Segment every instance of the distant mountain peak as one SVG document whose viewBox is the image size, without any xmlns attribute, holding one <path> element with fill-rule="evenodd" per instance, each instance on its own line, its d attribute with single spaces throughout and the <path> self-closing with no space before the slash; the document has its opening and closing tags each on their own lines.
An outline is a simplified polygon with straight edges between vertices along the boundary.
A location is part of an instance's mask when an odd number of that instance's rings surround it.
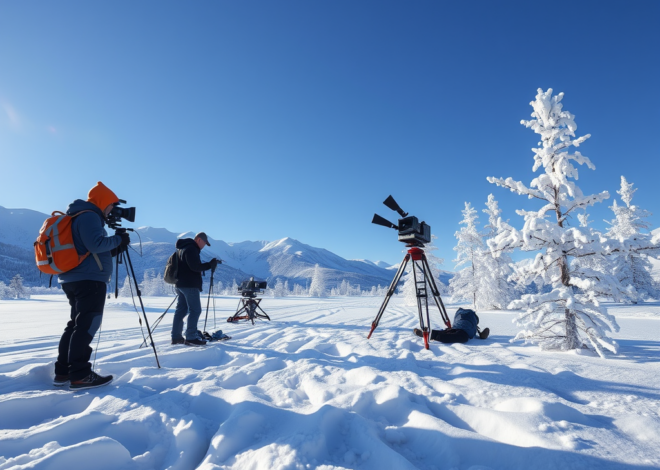
<svg viewBox="0 0 660 470">
<path fill-rule="evenodd" d="M 279 240 L 268 242 L 266 244 L 262 249 L 262 251 L 269 251 L 276 248 L 280 247 L 284 247 L 285 251 L 287 251 L 293 246 L 298 246 L 303 245 L 298 241 L 289 237 L 286 237 Z"/>
</svg>

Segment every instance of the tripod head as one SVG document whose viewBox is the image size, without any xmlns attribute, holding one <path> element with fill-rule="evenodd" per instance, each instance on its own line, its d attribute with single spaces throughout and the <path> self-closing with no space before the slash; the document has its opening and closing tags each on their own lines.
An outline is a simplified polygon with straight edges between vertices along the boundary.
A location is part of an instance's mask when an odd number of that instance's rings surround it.
<svg viewBox="0 0 660 470">
<path fill-rule="evenodd" d="M 398 240 L 410 246 L 422 247 L 426 244 L 431 242 L 431 233 L 430 226 L 423 221 L 420 223 L 417 217 L 408 215 L 398 204 L 391 195 L 382 203 L 392 210 L 397 212 L 401 217 L 398 221 L 398 226 L 377 214 L 373 216 L 372 223 L 394 229 L 398 231 Z"/>
</svg>

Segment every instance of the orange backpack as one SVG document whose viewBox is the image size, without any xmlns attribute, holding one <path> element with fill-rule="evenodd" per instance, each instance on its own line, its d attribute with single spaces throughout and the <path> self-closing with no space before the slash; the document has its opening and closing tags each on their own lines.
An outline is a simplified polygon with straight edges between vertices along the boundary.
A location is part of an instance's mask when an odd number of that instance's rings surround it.
<svg viewBox="0 0 660 470">
<path fill-rule="evenodd" d="M 73 220 L 76 216 L 85 212 L 93 212 L 91 211 L 82 211 L 72 216 L 67 215 L 56 210 L 44 223 L 34 244 L 36 263 L 39 270 L 44 273 L 54 275 L 66 272 L 76 267 L 91 254 L 88 252 L 84 255 L 79 255 L 73 242 L 72 225 Z"/>
</svg>

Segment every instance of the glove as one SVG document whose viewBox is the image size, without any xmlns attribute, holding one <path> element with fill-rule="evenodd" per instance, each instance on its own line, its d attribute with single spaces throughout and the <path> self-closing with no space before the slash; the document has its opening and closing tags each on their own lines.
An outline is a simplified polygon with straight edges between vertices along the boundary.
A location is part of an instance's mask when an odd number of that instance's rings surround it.
<svg viewBox="0 0 660 470">
<path fill-rule="evenodd" d="M 213 271 L 214 271 L 219 263 L 217 259 L 215 258 L 213 258 L 210 262 L 212 272 Z"/>
<path fill-rule="evenodd" d="M 125 247 L 129 245 L 130 243 L 130 237 L 128 233 L 124 232 L 120 234 L 121 240 L 120 246 L 123 247 Z"/>
</svg>

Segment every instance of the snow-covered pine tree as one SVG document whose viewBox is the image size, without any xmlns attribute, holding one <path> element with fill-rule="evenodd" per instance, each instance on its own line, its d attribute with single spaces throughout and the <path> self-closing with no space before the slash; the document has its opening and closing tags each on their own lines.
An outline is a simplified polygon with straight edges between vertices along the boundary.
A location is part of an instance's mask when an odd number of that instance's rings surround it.
<svg viewBox="0 0 660 470">
<path fill-rule="evenodd" d="M 274 287 L 272 289 L 272 293 L 273 297 L 283 297 L 287 295 L 287 292 L 286 292 L 284 283 L 281 278 L 278 278 L 276 282 Z"/>
<path fill-rule="evenodd" d="M 628 299 L 634 303 L 651 298 L 660 299 L 660 287 L 651 274 L 652 266 L 649 260 L 649 256 L 656 258 L 660 257 L 660 247 L 652 242 L 652 235 L 648 232 L 652 225 L 645 219 L 653 214 L 630 203 L 637 188 L 633 189 L 633 183 L 628 183 L 625 177 L 621 175 L 621 188 L 617 192 L 626 206 L 619 206 L 615 199 L 610 207 L 616 216 L 610 223 L 610 228 L 606 235 L 619 241 L 621 245 L 613 263 L 613 273 L 623 286 L 632 286 Z"/>
<path fill-rule="evenodd" d="M 20 274 L 16 274 L 11 280 L 8 287 L 10 293 L 10 297 L 16 299 L 29 299 L 30 296 L 26 288 L 23 284 L 23 279 Z"/>
<path fill-rule="evenodd" d="M 476 310 L 480 307 L 481 279 L 484 275 L 483 270 L 484 246 L 481 233 L 477 230 L 478 218 L 477 211 L 466 201 L 465 208 L 462 212 L 464 217 L 459 224 L 466 225 L 454 234 L 458 241 L 454 249 L 457 253 L 457 257 L 454 261 L 456 268 L 463 267 L 451 278 L 449 286 L 453 302 L 469 301 Z"/>
<path fill-rule="evenodd" d="M 164 282 L 163 278 L 161 273 L 158 273 L 156 277 L 152 279 L 152 295 L 157 296 L 166 296 L 170 294 L 171 290 L 170 285 Z M 217 292 L 219 292 L 222 288 L 221 282 L 218 282 Z"/>
<path fill-rule="evenodd" d="M 295 283 L 297 284 L 294 284 L 293 293 L 294 296 L 306 296 L 306 291 L 304 287 L 299 284 Z"/>
<path fill-rule="evenodd" d="M 480 281 L 482 288 L 477 302 L 481 308 L 502 310 L 518 295 L 514 282 L 510 279 L 513 273 L 512 262 L 510 254 L 511 250 L 501 251 L 497 256 L 492 256 L 488 251 L 484 252 L 482 261 L 486 268 L 483 273 L 489 277 Z M 482 211 L 488 215 L 488 223 L 484 228 L 483 235 L 486 243 L 497 236 L 501 230 L 499 227 L 506 227 L 507 222 L 500 222 L 501 210 L 493 194 L 489 194 L 486 204 L 487 208 Z"/>
<path fill-rule="evenodd" d="M 349 294 L 348 293 L 350 286 L 349 282 L 345 279 L 343 279 L 339 286 L 337 288 L 337 295 L 341 296 L 345 296 Z"/>
<path fill-rule="evenodd" d="M 8 286 L 2 281 L 0 281 L 0 300 L 5 299 L 9 299 L 10 297 L 10 292 Z"/>
<path fill-rule="evenodd" d="M 522 329 L 515 338 L 537 343 L 544 349 L 556 348 L 570 350 L 583 347 L 583 335 L 600 356 L 604 356 L 603 348 L 616 352 L 616 343 L 607 336 L 607 332 L 619 330 L 616 320 L 599 305 L 597 297 L 605 295 L 615 296 L 621 285 L 611 276 L 606 276 L 571 261 L 585 256 L 602 257 L 611 254 L 605 238 L 587 227 L 570 227 L 568 218 L 585 208 L 608 198 L 607 190 L 599 194 L 585 196 L 573 180 L 579 176 L 572 162 L 595 169 L 590 160 L 577 151 L 571 154 L 566 150 L 573 146 L 577 147 L 591 136 L 575 137 L 576 125 L 572 114 L 562 109 L 563 93 L 552 97 L 552 88 L 545 91 L 539 89 L 534 102 L 530 103 L 533 108 L 532 120 L 520 122 L 541 136 L 540 147 L 533 149 L 535 162 L 533 171 L 543 168 L 544 172 L 532 180 L 529 187 L 511 178 L 507 179 L 488 177 L 488 181 L 530 198 L 536 198 L 544 203 L 539 211 L 517 211 L 525 220 L 523 229 L 519 231 L 511 227 L 502 227 L 501 233 L 487 243 L 494 255 L 513 248 L 519 248 L 524 251 L 540 251 L 532 262 L 517 264 L 517 274 L 527 285 L 541 277 L 552 289 L 549 293 L 528 294 L 510 304 L 509 308 L 524 309 L 517 320 Z M 549 215 L 555 215 L 555 220 L 549 220 Z"/>
<path fill-rule="evenodd" d="M 326 287 L 326 283 L 325 274 L 319 264 L 316 264 L 314 270 L 309 289 L 309 296 L 314 297 L 327 297 Z"/>
<path fill-rule="evenodd" d="M 154 278 L 153 274 L 154 270 L 152 269 L 146 269 L 143 274 L 143 281 L 140 285 L 140 291 L 143 296 L 150 296 L 155 295 L 153 292 L 153 278 Z"/>
<path fill-rule="evenodd" d="M 135 290 L 128 275 L 127 275 L 122 286 L 119 290 L 118 295 L 120 297 L 130 297 L 135 294 L 134 290 Z"/>
</svg>

